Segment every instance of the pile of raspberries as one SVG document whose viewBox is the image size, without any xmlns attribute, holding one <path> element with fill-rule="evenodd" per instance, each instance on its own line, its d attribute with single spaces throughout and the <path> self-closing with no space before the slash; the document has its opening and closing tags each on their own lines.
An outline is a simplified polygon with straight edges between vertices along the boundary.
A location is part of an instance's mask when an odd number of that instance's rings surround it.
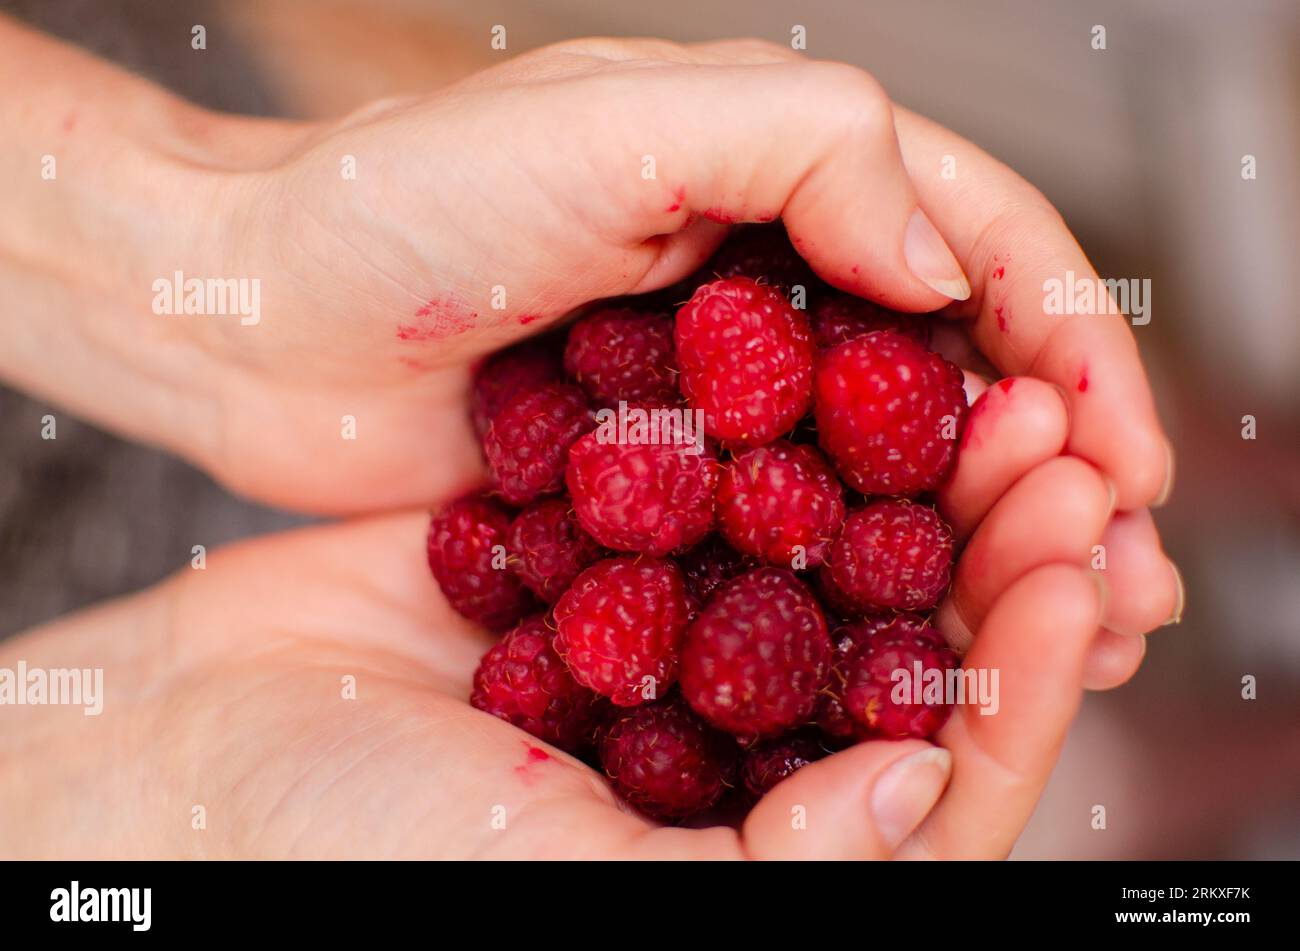
<svg viewBox="0 0 1300 951">
<path fill-rule="evenodd" d="M 496 353 L 477 370 L 471 408 L 492 479 L 489 490 L 454 501 L 431 519 L 428 565 L 453 609 L 503 637 L 483 656 L 473 681 L 470 704 L 602 769 L 623 799 L 653 817 L 675 821 L 719 806 L 751 804 L 798 768 L 862 739 L 929 737 L 947 721 L 950 706 L 896 688 L 895 672 L 949 671 L 960 663 L 927 617 L 949 588 L 954 552 L 952 531 L 926 498 L 952 470 L 967 408 L 961 369 L 931 351 L 927 317 L 895 313 L 821 283 L 793 249 L 780 225 L 741 228 L 692 280 L 658 294 L 598 304 L 564 330 Z"/>
</svg>

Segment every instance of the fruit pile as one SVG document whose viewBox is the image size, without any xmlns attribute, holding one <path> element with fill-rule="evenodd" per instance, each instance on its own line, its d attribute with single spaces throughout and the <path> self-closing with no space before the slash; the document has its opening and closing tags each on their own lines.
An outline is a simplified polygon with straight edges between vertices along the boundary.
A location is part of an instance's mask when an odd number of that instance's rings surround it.
<svg viewBox="0 0 1300 951">
<path fill-rule="evenodd" d="M 471 703 L 568 752 L 598 763 L 624 799 L 652 816 L 675 820 L 708 809 L 728 795 L 751 802 L 807 763 L 863 738 L 929 737 L 951 712 L 941 700 L 895 689 L 895 671 L 948 671 L 959 662 L 926 617 L 948 590 L 954 553 L 952 532 L 926 498 L 952 469 L 966 408 L 962 371 L 928 349 L 929 325 L 923 316 L 897 314 L 821 283 L 791 248 L 780 225 L 740 229 L 687 287 L 597 306 L 560 334 L 534 339 L 493 355 L 478 369 L 471 407 L 492 479 L 489 491 L 460 499 L 434 516 L 428 538 L 428 564 L 454 610 L 504 636 L 485 654 L 473 679 Z"/>
</svg>

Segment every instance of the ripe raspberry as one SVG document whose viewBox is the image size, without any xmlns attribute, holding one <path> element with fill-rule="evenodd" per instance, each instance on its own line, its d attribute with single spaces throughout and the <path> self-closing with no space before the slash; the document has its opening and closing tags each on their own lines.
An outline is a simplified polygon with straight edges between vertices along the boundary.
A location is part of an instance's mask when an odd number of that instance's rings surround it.
<svg viewBox="0 0 1300 951">
<path fill-rule="evenodd" d="M 757 744 L 745 752 L 741 772 L 741 776 L 745 789 L 755 801 L 779 783 L 800 769 L 828 755 L 828 751 L 814 734 L 805 731 Z"/>
<path fill-rule="evenodd" d="M 939 633 L 923 621 L 901 615 L 883 629 L 877 631 L 850 652 L 845 665 L 844 707 L 857 723 L 874 735 L 890 738 L 929 737 L 939 730 L 951 714 L 951 704 L 945 702 L 943 686 L 947 672 L 960 666 L 958 659 Z M 901 683 L 895 678 L 895 671 L 907 671 L 909 678 Z M 901 687 L 908 699 L 898 703 L 894 692 Z M 921 667 L 918 680 L 916 664 Z"/>
<path fill-rule="evenodd" d="M 831 467 L 814 447 L 779 440 L 768 445 L 746 451 L 736 456 L 722 472 L 717 495 L 717 514 L 720 533 L 740 552 L 763 559 L 770 564 L 801 569 L 820 565 L 845 516 L 844 490 Z M 801 550 L 800 563 L 795 564 L 796 546 Z"/>
<path fill-rule="evenodd" d="M 718 801 L 734 780 L 738 753 L 733 741 L 698 719 L 677 696 L 616 715 L 600 739 L 600 760 L 616 791 L 628 802 L 647 814 L 664 818 L 681 818 L 705 809 Z"/>
<path fill-rule="evenodd" d="M 889 331 L 876 331 L 818 353 L 815 389 L 815 413 L 821 446 L 831 458 L 842 479 L 865 494 L 909 496 L 937 487 L 951 470 L 967 409 L 962 370 L 908 338 Z"/>
<path fill-rule="evenodd" d="M 572 512 L 571 501 L 566 497 L 540 500 L 521 512 L 511 524 L 508 537 L 508 550 L 515 560 L 512 566 L 523 582 L 547 604 L 553 604 L 569 587 L 581 571 L 601 558 L 605 550 L 582 529 Z"/>
<path fill-rule="evenodd" d="M 601 710 L 598 696 L 576 682 L 553 646 L 553 635 L 540 615 L 522 621 L 484 655 L 474 675 L 470 702 L 472 706 L 501 718 L 532 735 L 565 751 L 576 754 L 592 743 Z"/>
<path fill-rule="evenodd" d="M 713 279 L 712 275 L 722 278 L 745 277 L 762 282 L 788 296 L 793 286 L 798 285 L 808 288 L 820 283 L 806 262 L 793 247 L 782 224 L 743 226 L 737 229 L 718 250 L 713 259 L 704 269 L 706 276 L 700 283 Z"/>
<path fill-rule="evenodd" d="M 875 633 L 888 627 L 901 617 L 910 624 L 923 625 L 926 619 L 918 615 L 898 615 L 890 613 L 874 613 L 837 628 L 831 634 L 834 650 L 829 681 L 819 695 L 812 720 L 823 733 L 839 739 L 856 738 L 865 732 L 849 715 L 842 704 L 846 682 L 848 661 L 854 650 L 867 643 Z"/>
<path fill-rule="evenodd" d="M 562 488 L 569 448 L 576 439 L 594 426 L 594 419 L 583 391 L 569 384 L 553 383 L 519 394 L 493 417 L 484 441 L 484 449 L 495 487 L 506 501 L 516 505 L 525 505 L 542 496 L 559 492 Z"/>
<path fill-rule="evenodd" d="M 682 695 L 694 710 L 714 725 L 746 740 L 780 733 L 809 719 L 819 690 L 826 680 L 832 648 L 823 617 L 812 593 L 790 571 L 762 567 L 734 579 L 718 590 L 690 626 L 681 658 Z"/>
<path fill-rule="evenodd" d="M 680 368 L 679 384 L 691 407 L 703 410 L 707 431 L 726 446 L 763 444 L 792 429 L 808 407 L 812 388 L 813 343 L 805 314 L 792 308 L 787 300 L 777 291 L 746 278 L 730 278 L 702 286 L 677 313 L 675 337 Z"/>
<path fill-rule="evenodd" d="M 832 290 L 819 293 L 812 300 L 808 309 L 810 326 L 817 348 L 826 349 L 877 330 L 891 330 L 911 338 L 924 347 L 928 347 L 931 339 L 931 318 L 926 315 L 904 314 L 886 309 L 875 303 L 844 292 Z"/>
<path fill-rule="evenodd" d="M 953 557 L 952 531 L 932 507 L 900 500 L 878 500 L 849 515 L 839 536 L 831 545 L 822 571 L 824 587 L 831 593 L 831 602 L 848 605 L 858 613 L 879 609 L 922 611 L 934 607 L 949 587 Z"/>
<path fill-rule="evenodd" d="M 604 560 L 583 571 L 555 606 L 554 614 L 557 630 L 556 647 L 578 682 L 607 697 L 620 706 L 632 706 L 663 695 L 677 679 L 680 650 L 694 607 L 683 576 L 675 564 L 657 559 L 621 557 Z"/>
<path fill-rule="evenodd" d="M 667 314 L 639 312 L 626 307 L 612 307 L 595 311 L 575 323 L 571 329 L 564 357 L 565 370 L 598 405 L 614 405 L 619 401 L 674 400 L 678 397 L 677 366 L 673 341 L 673 320 Z"/>
<path fill-rule="evenodd" d="M 538 388 L 547 383 L 561 381 L 563 374 L 561 351 L 556 337 L 546 336 L 525 341 L 490 355 L 475 372 L 471 401 L 473 422 L 480 439 L 486 434 L 491 420 L 500 409 L 512 401 L 519 393 Z"/>
<path fill-rule="evenodd" d="M 751 560 L 737 552 L 719 536 L 713 535 L 675 559 L 685 576 L 688 588 L 701 604 L 707 602 L 713 592 L 725 582 L 757 566 Z"/>
<path fill-rule="evenodd" d="M 536 602 L 514 573 L 506 568 L 504 557 L 509 526 L 509 515 L 499 504 L 479 494 L 458 499 L 432 518 L 427 541 L 428 564 L 450 606 L 460 614 L 494 631 L 505 630 L 536 607 Z M 494 566 L 497 545 L 502 556 L 499 567 Z"/>
<path fill-rule="evenodd" d="M 579 523 L 601 544 L 614 549 L 660 556 L 684 549 L 700 541 L 712 529 L 718 470 L 716 449 L 706 440 L 697 454 L 697 445 L 690 442 L 681 416 L 668 426 L 668 442 L 620 442 L 602 428 L 579 438 L 570 451 L 566 479 Z"/>
</svg>

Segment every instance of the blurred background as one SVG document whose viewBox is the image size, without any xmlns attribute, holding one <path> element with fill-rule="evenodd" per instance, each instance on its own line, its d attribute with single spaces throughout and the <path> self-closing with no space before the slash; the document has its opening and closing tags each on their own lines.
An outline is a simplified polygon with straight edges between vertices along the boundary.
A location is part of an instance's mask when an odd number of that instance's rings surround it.
<svg viewBox="0 0 1300 951">
<path fill-rule="evenodd" d="M 1290 283 L 1300 275 L 1300 5 L 1292 1 L 1068 0 L 721 0 L 606 0 L 473 0 L 224 0 L 129 2 L 122 0 L 0 0 L 2 10 L 134 69 L 209 107 L 244 113 L 324 118 L 382 95 L 430 90 L 526 49 L 582 35 L 648 35 L 687 41 L 746 35 L 787 43 L 796 24 L 806 28 L 808 56 L 853 62 L 881 79 L 893 98 L 966 136 L 1031 180 L 1058 206 L 1102 276 L 1152 279 L 1152 321 L 1135 331 L 1180 461 L 1174 499 L 1156 515 L 1169 553 L 1182 570 L 1189 595 L 1183 623 L 1152 634 L 1145 664 L 1129 685 L 1087 698 L 1048 791 L 1013 855 L 1022 858 L 1300 858 L 1300 305 Z M 182 462 L 112 437 L 60 414 L 57 442 L 32 440 L 50 407 L 0 387 L 0 637 L 79 607 L 150 584 L 187 563 L 194 538 L 212 545 L 302 521 L 234 498 Z M 207 26 L 207 52 L 196 60 L 187 41 L 195 23 Z M 507 27 L 508 52 L 489 48 L 495 24 Z M 1106 806 L 1107 829 L 1091 828 L 1093 804 Z M 1258 681 L 1258 700 L 1241 698 L 1246 674 Z M 1258 178 L 1243 180 L 1242 159 L 1254 155 Z M 1257 419 L 1257 439 L 1241 438 L 1246 414 Z M 1091 48 L 1096 25 L 1105 26 L 1106 50 Z"/>
</svg>

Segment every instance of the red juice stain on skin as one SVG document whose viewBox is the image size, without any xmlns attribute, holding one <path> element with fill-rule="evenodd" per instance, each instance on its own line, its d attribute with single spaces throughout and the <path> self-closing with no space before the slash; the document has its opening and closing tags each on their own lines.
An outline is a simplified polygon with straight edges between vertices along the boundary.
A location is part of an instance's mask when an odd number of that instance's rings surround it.
<svg viewBox="0 0 1300 951">
<path fill-rule="evenodd" d="M 678 211 L 684 202 L 685 196 L 685 189 L 683 185 L 675 190 L 672 203 L 664 210 L 669 213 Z"/>
<path fill-rule="evenodd" d="M 1010 314 L 1006 310 L 1004 305 L 996 306 L 994 311 L 996 317 L 998 329 L 1004 333 L 1009 333 L 1009 322 Z"/>
<path fill-rule="evenodd" d="M 1077 388 L 1078 392 L 1083 393 L 1087 392 L 1089 385 L 1089 381 L 1086 366 L 1080 371 L 1080 375 L 1077 384 Z"/>
<path fill-rule="evenodd" d="M 399 340 L 419 342 L 444 339 L 464 332 L 474 327 L 478 317 L 477 312 L 471 311 L 462 299 L 453 294 L 431 300 L 416 311 L 412 322 L 399 324 L 396 329 L 396 335 Z"/>
<path fill-rule="evenodd" d="M 521 741 L 526 748 L 527 752 L 522 763 L 514 767 L 514 771 L 527 785 L 533 781 L 533 768 L 538 764 L 551 760 L 550 756 L 543 750 L 525 741 Z"/>
<path fill-rule="evenodd" d="M 727 224 L 732 224 L 736 223 L 738 219 L 736 215 L 728 213 L 719 208 L 711 208 L 704 210 L 701 214 L 705 219 L 716 223 Z"/>
<path fill-rule="evenodd" d="M 850 272 L 856 275 L 859 273 L 860 269 L 858 265 L 853 265 Z"/>
<path fill-rule="evenodd" d="M 1011 378 L 1005 378 L 984 392 L 975 402 L 970 411 L 960 442 L 961 450 L 978 449 L 982 444 L 984 435 L 995 419 L 1006 410 L 1015 380 Z M 995 394 L 1001 395 L 995 399 Z"/>
<path fill-rule="evenodd" d="M 517 319 L 519 324 L 525 326 L 543 318 L 541 314 L 521 314 Z"/>
<path fill-rule="evenodd" d="M 998 266 L 992 273 L 992 278 L 995 280 L 1002 280 L 1005 275 L 1005 266 Z"/>
</svg>

